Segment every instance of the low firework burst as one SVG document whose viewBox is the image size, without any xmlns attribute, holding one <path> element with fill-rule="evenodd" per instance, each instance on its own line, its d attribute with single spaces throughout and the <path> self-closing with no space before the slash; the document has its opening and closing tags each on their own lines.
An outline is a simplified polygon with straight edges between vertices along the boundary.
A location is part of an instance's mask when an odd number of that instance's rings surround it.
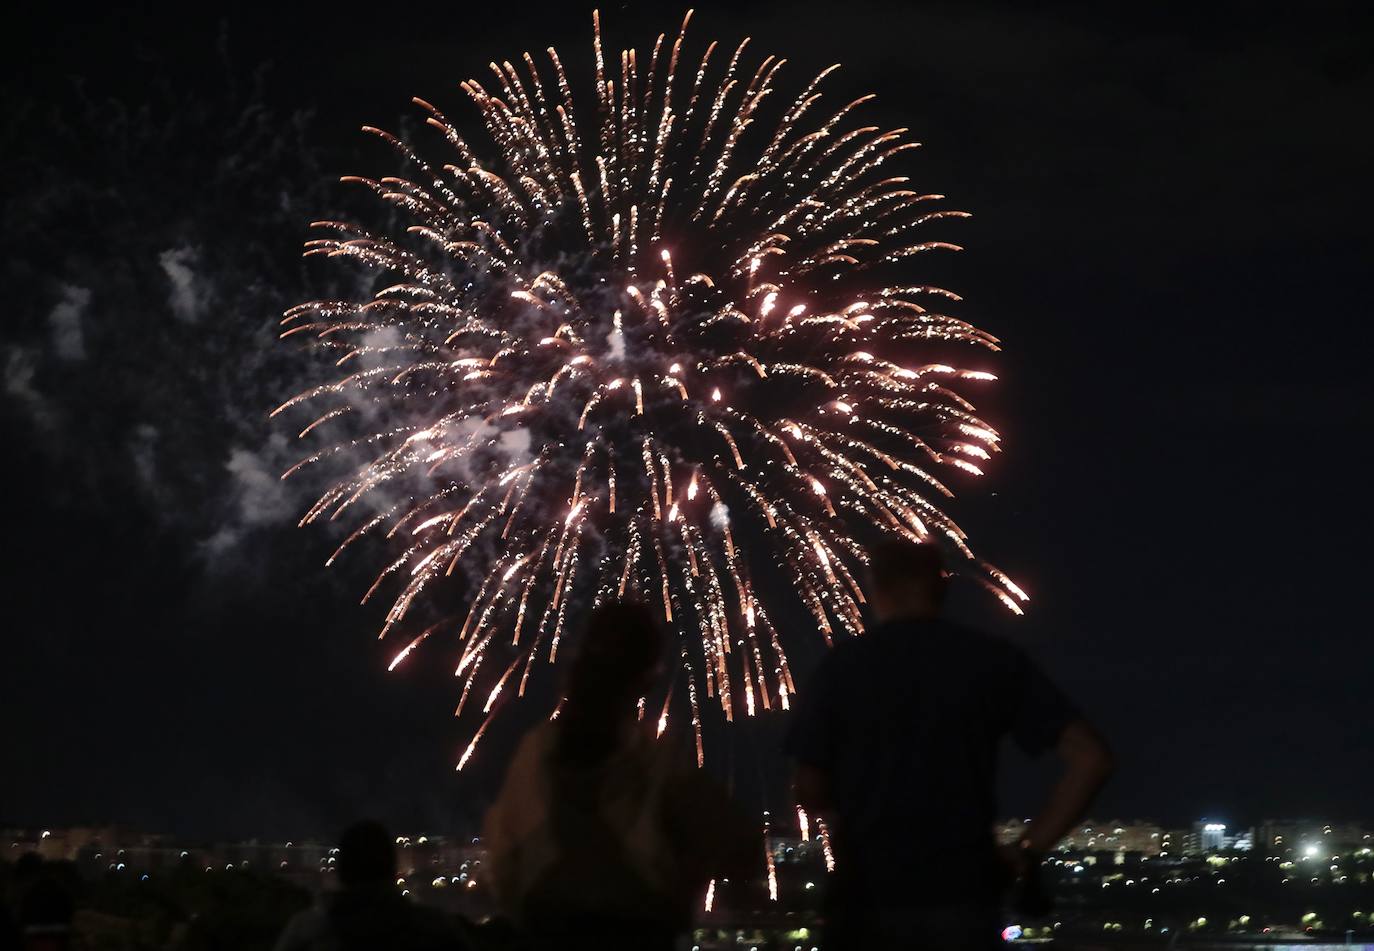
<svg viewBox="0 0 1374 951">
<path fill-rule="evenodd" d="M 364 512 L 340 549 L 371 533 L 405 541 L 368 592 L 396 591 L 381 635 L 404 627 L 439 584 L 468 584 L 466 614 L 412 630 L 393 667 L 432 634 L 455 645 L 461 701 L 483 712 L 458 764 L 462 769 L 504 697 L 524 693 L 536 663 L 556 661 L 570 619 L 602 599 L 635 596 L 655 602 L 679 637 L 680 662 L 660 696 L 642 700 L 663 731 L 679 706 L 691 718 L 701 763 L 701 707 L 713 702 L 727 718 L 788 705 L 795 685 L 762 589 L 791 588 L 825 640 L 859 633 L 864 533 L 936 540 L 963 557 L 967 570 L 1014 611 L 1025 596 L 1004 574 L 974 557 L 963 532 L 942 509 L 946 474 L 977 475 L 1000 438 L 957 390 L 994 377 L 933 359 L 957 345 L 996 351 L 995 338 L 939 309 L 958 296 L 935 286 L 885 283 L 908 257 L 956 246 L 917 234 L 935 220 L 962 216 L 888 171 L 889 162 L 916 147 L 898 131 L 858 124 L 852 117 L 871 96 L 826 110 L 820 90 L 829 68 L 765 121 L 783 60 L 771 56 L 746 69 L 747 38 L 729 55 L 711 43 L 694 67 L 682 66 L 686 21 L 672 42 L 660 35 L 646 63 L 629 49 L 610 72 L 594 15 L 596 94 L 579 119 L 560 57 L 491 65 L 495 83 L 463 82 L 493 144 L 489 162 L 434 105 L 415 99 L 447 143 L 448 163 L 433 166 L 395 136 L 368 127 L 404 156 L 411 177 L 350 178 L 395 207 L 406 226 L 388 237 L 339 220 L 314 223 L 326 236 L 308 242 L 307 254 L 354 258 L 387 277 L 372 299 L 316 301 L 289 310 L 282 337 L 308 337 L 337 356 L 348 375 L 292 397 L 276 413 L 308 404 L 318 408 L 302 437 L 352 427 L 292 468 L 330 462 L 350 468 L 307 512 L 301 524 Z"/>
</svg>

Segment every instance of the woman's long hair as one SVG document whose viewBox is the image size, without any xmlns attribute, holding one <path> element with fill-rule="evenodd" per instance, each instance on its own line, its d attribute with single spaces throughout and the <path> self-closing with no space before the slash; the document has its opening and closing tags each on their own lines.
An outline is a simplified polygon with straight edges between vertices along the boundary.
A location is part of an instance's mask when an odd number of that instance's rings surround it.
<svg viewBox="0 0 1374 951">
<path fill-rule="evenodd" d="M 569 763 L 592 764 L 612 753 L 618 741 L 620 725 L 633 713 L 634 707 L 647 678 L 658 662 L 663 640 L 651 610 L 637 602 L 607 602 L 593 611 L 583 631 L 579 651 L 569 673 L 557 747 L 559 758 Z"/>
</svg>

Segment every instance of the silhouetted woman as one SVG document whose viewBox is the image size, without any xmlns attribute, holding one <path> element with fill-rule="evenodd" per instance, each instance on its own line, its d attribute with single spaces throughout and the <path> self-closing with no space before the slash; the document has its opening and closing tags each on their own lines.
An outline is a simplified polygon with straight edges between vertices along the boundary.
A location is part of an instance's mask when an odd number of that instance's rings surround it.
<svg viewBox="0 0 1374 951">
<path fill-rule="evenodd" d="M 489 880 L 506 914 L 534 948 L 580 946 L 641 951 L 672 948 L 674 935 L 685 927 L 711 876 L 736 873 L 761 853 L 761 841 L 722 790 L 693 765 L 669 737 L 655 740 L 652 721 L 640 722 L 636 701 L 650 693 L 658 679 L 662 637 L 648 608 L 636 603 L 609 603 L 592 614 L 567 681 L 565 699 L 556 717 L 530 731 L 520 744 L 486 822 Z"/>
</svg>

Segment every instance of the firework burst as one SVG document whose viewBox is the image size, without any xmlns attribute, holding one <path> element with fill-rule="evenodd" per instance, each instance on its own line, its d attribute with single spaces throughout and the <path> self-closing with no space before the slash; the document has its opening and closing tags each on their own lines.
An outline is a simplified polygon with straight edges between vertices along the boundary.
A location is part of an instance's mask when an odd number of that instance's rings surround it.
<svg viewBox="0 0 1374 951">
<path fill-rule="evenodd" d="M 762 588 L 791 588 L 825 640 L 859 633 L 862 596 L 855 578 L 866 532 L 938 540 L 966 560 L 966 570 L 1014 610 L 1026 595 L 1002 573 L 979 560 L 939 501 L 952 495 L 943 479 L 978 474 L 1000 439 L 959 391 L 993 376 L 931 359 L 957 344 L 995 352 L 995 338 L 939 309 L 958 295 L 934 286 L 884 283 L 896 265 L 924 252 L 956 247 L 918 234 L 931 221 L 960 216 L 886 167 L 916 144 L 852 117 L 870 96 L 827 110 L 819 90 L 831 67 L 764 120 L 784 60 L 771 56 L 747 69 L 745 40 L 730 54 L 711 43 L 692 66 L 683 65 L 686 18 L 675 40 L 659 37 L 646 63 L 630 49 L 608 64 L 594 15 L 595 96 L 577 106 L 559 55 L 491 65 L 495 83 L 463 82 L 493 145 L 488 161 L 433 104 L 415 99 L 447 144 L 447 163 L 433 166 L 392 134 L 368 127 L 404 157 L 410 177 L 348 178 L 397 208 L 406 225 L 387 236 L 341 221 L 321 221 L 306 254 L 354 258 L 386 277 L 369 301 L 312 301 L 287 312 L 283 337 L 306 337 L 336 356 L 348 375 L 290 398 L 276 413 L 308 404 L 317 411 L 300 436 L 336 435 L 287 473 L 328 461 L 349 468 L 307 511 L 301 524 L 361 513 L 342 548 L 370 534 L 404 541 L 367 594 L 395 592 L 381 635 L 412 627 L 393 667 L 432 634 L 454 645 L 462 711 L 481 710 L 458 767 L 463 768 L 504 697 L 524 693 L 537 662 L 554 662 L 570 618 L 601 599 L 637 596 L 657 604 L 678 637 L 681 665 L 648 706 L 661 734 L 679 708 L 692 720 L 700 763 L 702 707 L 714 703 L 726 719 L 788 705 L 795 688 Z M 464 616 L 434 620 L 417 608 L 450 576 L 471 588 Z"/>
</svg>

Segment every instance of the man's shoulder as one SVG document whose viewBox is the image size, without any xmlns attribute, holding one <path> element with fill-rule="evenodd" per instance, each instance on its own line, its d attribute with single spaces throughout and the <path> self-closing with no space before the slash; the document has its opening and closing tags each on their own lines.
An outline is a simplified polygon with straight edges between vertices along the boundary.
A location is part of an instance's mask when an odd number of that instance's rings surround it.
<svg viewBox="0 0 1374 951">
<path fill-rule="evenodd" d="M 838 672 L 864 666 L 869 663 L 880 653 L 881 646 L 871 630 L 840 640 L 827 650 L 820 663 L 820 668 L 833 676 Z"/>
<path fill-rule="evenodd" d="M 955 637 L 970 645 L 979 649 L 1009 655 L 1019 655 L 1023 652 L 1014 642 L 999 635 L 955 621 L 941 621 L 942 625 L 950 637 Z"/>
<path fill-rule="evenodd" d="M 869 638 L 878 647 L 873 650 L 874 662 L 883 662 L 884 655 L 893 651 L 937 661 L 955 662 L 970 669 L 1017 669 L 1025 662 L 1026 655 L 1020 647 L 1006 638 L 960 622 L 941 618 L 928 620 L 893 622 L 876 627 Z"/>
<path fill-rule="evenodd" d="M 958 622 L 941 619 L 913 621 L 895 621 L 877 625 L 859 635 L 837 642 L 820 662 L 823 676 L 842 679 L 852 673 L 893 664 L 920 663 L 923 659 L 934 662 L 942 658 L 969 668 L 1017 670 L 1027 661 L 1025 651 L 1010 640 Z"/>
<path fill-rule="evenodd" d="M 1009 640 L 959 621 L 943 618 L 924 618 L 920 619 L 898 619 L 874 626 L 870 632 L 857 640 L 867 639 L 891 643 L 903 642 L 918 646 L 927 646 L 949 643 L 966 645 L 994 650 L 1016 651 L 1016 647 Z"/>
</svg>

